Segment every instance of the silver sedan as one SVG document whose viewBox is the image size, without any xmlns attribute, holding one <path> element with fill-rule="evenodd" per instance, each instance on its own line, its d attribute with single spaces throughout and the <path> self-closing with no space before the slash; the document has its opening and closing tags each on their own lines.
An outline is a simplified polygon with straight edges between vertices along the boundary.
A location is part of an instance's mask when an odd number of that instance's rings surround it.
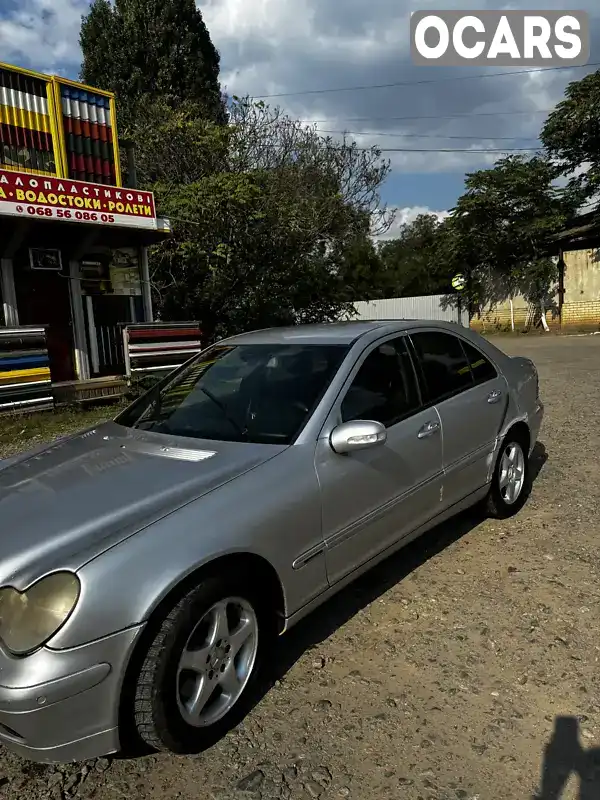
<svg viewBox="0 0 600 800">
<path fill-rule="evenodd" d="M 433 526 L 477 503 L 498 518 L 516 514 L 526 500 L 529 487 L 529 461 L 543 417 L 536 369 L 529 359 L 508 356 L 473 332 L 450 323 L 395 320 L 261 330 L 218 342 L 165 378 L 112 421 L 0 464 L 0 742 L 36 762 L 82 760 L 122 750 L 132 736 L 156 750 L 197 753 L 226 732 L 246 711 L 258 676 L 280 635 L 364 571 Z"/>
</svg>

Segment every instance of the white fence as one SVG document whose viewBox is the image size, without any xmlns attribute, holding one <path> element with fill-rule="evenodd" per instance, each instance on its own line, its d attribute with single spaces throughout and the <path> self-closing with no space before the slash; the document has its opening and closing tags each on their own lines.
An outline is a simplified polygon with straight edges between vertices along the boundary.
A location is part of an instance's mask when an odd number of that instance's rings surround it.
<svg viewBox="0 0 600 800">
<path fill-rule="evenodd" d="M 445 295 L 432 295 L 415 297 L 386 299 L 369 301 L 360 301 L 355 304 L 356 316 L 348 318 L 353 319 L 363 320 L 396 319 L 421 319 L 442 320 L 456 322 L 469 328 L 469 315 L 466 309 L 459 311 L 454 303 L 445 306 Z"/>
</svg>

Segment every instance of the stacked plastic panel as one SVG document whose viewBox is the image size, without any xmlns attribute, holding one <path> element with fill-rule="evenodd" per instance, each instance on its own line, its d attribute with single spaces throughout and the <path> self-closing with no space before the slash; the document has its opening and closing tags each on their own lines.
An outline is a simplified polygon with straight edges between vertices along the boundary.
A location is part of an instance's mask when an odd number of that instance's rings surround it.
<svg viewBox="0 0 600 800">
<path fill-rule="evenodd" d="M 17 408 L 33 408 L 37 409 L 53 407 L 53 396 L 45 327 L 0 328 L 0 413 Z"/>
<path fill-rule="evenodd" d="M 175 323 L 140 323 L 128 325 L 124 329 L 124 344 L 126 363 L 126 372 L 129 377 L 134 373 L 159 373 L 171 371 L 198 353 L 203 349 L 201 329 L 198 322 L 177 322 Z"/>
<path fill-rule="evenodd" d="M 102 95 L 62 84 L 60 88 L 61 96 L 68 176 L 73 179 L 116 186 L 115 162 L 111 116 L 109 99 Z"/>
<path fill-rule="evenodd" d="M 0 68 L 0 168 L 16 170 L 36 174 L 56 174 L 56 161 L 48 96 L 49 82 L 17 72 Z"/>
</svg>

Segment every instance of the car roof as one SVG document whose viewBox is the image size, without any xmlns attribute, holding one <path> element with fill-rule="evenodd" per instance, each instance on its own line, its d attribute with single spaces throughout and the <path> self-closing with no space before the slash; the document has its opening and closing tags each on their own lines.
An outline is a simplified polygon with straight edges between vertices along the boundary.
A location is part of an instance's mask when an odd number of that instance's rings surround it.
<svg viewBox="0 0 600 800">
<path fill-rule="evenodd" d="M 436 327 L 454 332 L 464 329 L 456 323 L 437 320 L 409 319 L 395 319 L 391 320 L 372 320 L 348 321 L 318 324 L 304 324 L 286 327 L 277 327 L 243 333 L 220 341 L 219 344 L 272 344 L 351 345 L 362 337 L 375 338 L 391 333 L 422 327 Z"/>
</svg>

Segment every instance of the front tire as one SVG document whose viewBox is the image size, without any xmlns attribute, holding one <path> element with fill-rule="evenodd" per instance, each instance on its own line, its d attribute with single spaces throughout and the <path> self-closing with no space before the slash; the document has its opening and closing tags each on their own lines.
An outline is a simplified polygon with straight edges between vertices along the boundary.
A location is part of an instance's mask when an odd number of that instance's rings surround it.
<svg viewBox="0 0 600 800">
<path fill-rule="evenodd" d="M 198 753 L 215 743 L 248 712 L 251 705 L 265 648 L 269 645 L 273 626 L 269 625 L 269 614 L 259 593 L 250 586 L 245 578 L 216 576 L 208 578 L 182 598 L 156 626 L 153 638 L 148 647 L 135 685 L 134 724 L 140 738 L 154 750 L 183 754 Z"/>
<path fill-rule="evenodd" d="M 509 433 L 502 445 L 496 464 L 489 493 L 486 499 L 486 515 L 499 519 L 506 519 L 515 515 L 522 509 L 530 493 L 530 475 L 528 451 L 525 443 L 522 438 Z"/>
</svg>

